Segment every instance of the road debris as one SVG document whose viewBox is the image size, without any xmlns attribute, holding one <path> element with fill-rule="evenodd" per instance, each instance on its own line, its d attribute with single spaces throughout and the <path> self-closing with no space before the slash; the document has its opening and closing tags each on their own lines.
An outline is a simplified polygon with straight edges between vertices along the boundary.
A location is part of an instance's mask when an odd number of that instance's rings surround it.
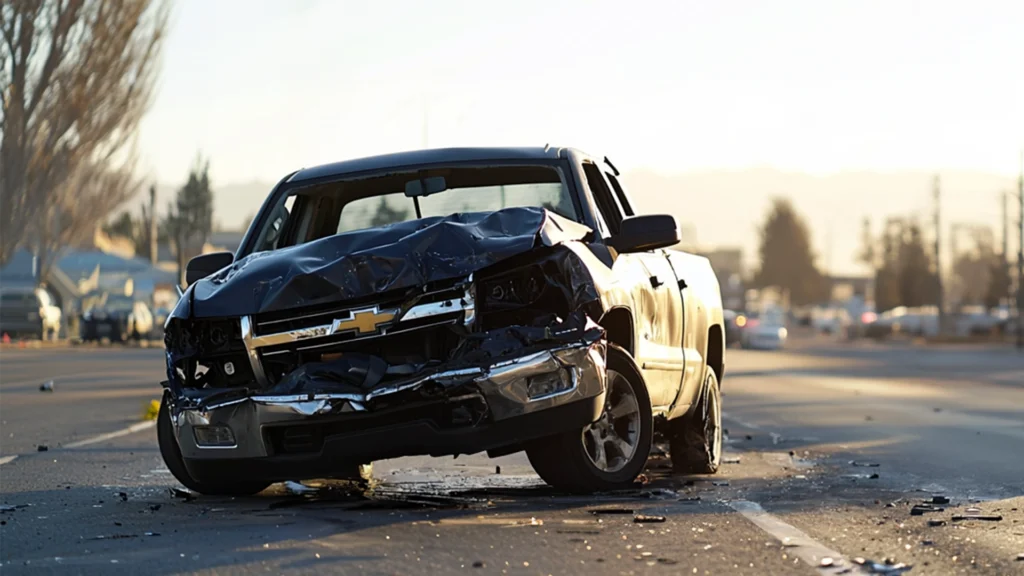
<svg viewBox="0 0 1024 576">
<path fill-rule="evenodd" d="M 880 574 L 888 576 L 893 576 L 905 573 L 911 570 L 913 566 L 902 563 L 896 563 L 891 559 L 885 559 L 884 563 L 879 563 L 859 557 L 853 559 L 853 562 L 861 566 L 870 574 Z"/>
<path fill-rule="evenodd" d="M 169 493 L 172 498 L 182 499 L 186 502 L 194 501 L 197 497 L 190 491 L 175 487 L 169 487 Z M 123 499 L 127 499 L 126 497 Z"/>
<path fill-rule="evenodd" d="M 722 458 L 722 463 L 725 464 L 740 464 L 742 459 L 738 456 L 735 457 L 726 457 Z"/>
<path fill-rule="evenodd" d="M 850 466 L 859 467 L 879 467 L 880 465 L 879 463 L 865 462 L 861 462 L 854 460 L 849 461 Z"/>
<path fill-rule="evenodd" d="M 622 515 L 629 514 L 631 515 L 635 513 L 635 510 L 626 508 L 601 508 L 599 509 L 591 509 L 590 513 L 594 515 L 617 514 L 615 515 L 621 514 Z"/>
<path fill-rule="evenodd" d="M 286 490 L 292 494 L 301 495 L 318 492 L 318 488 L 313 488 L 294 481 L 287 481 L 283 483 Z"/>
<path fill-rule="evenodd" d="M 915 516 L 919 516 L 931 512 L 940 512 L 945 511 L 945 508 L 939 507 L 934 506 L 930 504 L 915 504 L 910 511 L 910 515 Z"/>
<path fill-rule="evenodd" d="M 966 514 L 968 515 L 954 515 L 951 520 L 955 522 L 960 521 L 978 520 L 981 521 L 1002 521 L 1003 517 L 999 515 Z"/>
<path fill-rule="evenodd" d="M 38 445 L 37 447 L 37 451 L 40 452 L 45 452 L 49 450 L 49 447 L 46 445 Z"/>
<path fill-rule="evenodd" d="M 54 392 L 54 382 L 52 379 L 41 384 L 39 388 L 40 392 Z"/>
<path fill-rule="evenodd" d="M 662 516 L 650 515 L 636 514 L 633 519 L 634 523 L 663 523 L 666 521 L 666 517 Z"/>
<path fill-rule="evenodd" d="M 473 561 L 472 567 L 477 568 L 482 568 L 486 567 L 486 566 L 485 562 L 477 560 L 479 561 Z"/>
</svg>

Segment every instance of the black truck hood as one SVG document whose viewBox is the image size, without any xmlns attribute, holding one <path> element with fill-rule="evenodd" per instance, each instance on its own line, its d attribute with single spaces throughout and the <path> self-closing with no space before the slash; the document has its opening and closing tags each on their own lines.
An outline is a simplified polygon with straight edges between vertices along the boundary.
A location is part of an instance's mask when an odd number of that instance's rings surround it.
<svg viewBox="0 0 1024 576">
<path fill-rule="evenodd" d="M 582 239 L 592 232 L 589 228 L 541 208 L 518 207 L 483 213 L 459 213 L 443 217 L 430 217 L 335 235 L 289 248 L 251 254 L 192 286 L 192 317 L 236 317 L 362 298 L 377 293 L 420 286 L 433 282 L 462 278 L 505 259 L 537 248 Z"/>
</svg>

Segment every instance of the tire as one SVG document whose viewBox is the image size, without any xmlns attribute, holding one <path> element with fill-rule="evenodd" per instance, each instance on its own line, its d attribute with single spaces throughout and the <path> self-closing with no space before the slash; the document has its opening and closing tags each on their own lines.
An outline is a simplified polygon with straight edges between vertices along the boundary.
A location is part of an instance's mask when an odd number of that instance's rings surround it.
<svg viewBox="0 0 1024 576">
<path fill-rule="evenodd" d="M 183 460 L 174 432 L 165 395 L 162 401 L 157 420 L 157 426 L 158 441 L 161 455 L 169 471 L 184 486 L 192 491 L 205 495 L 234 496 L 248 496 L 256 494 L 267 488 L 271 483 L 258 482 L 234 481 L 227 479 L 222 483 L 208 483 L 195 481 L 189 474 Z"/>
<path fill-rule="evenodd" d="M 556 488 L 573 492 L 591 492 L 615 489 L 631 484 L 644 468 L 651 449 L 653 433 L 653 418 L 648 392 L 642 376 L 629 354 L 619 347 L 609 344 L 607 360 L 608 390 L 604 412 L 597 421 L 583 428 L 548 437 L 532 443 L 526 450 L 529 459 L 536 472 L 547 483 Z M 609 410 L 622 412 L 613 418 Z"/>
<path fill-rule="evenodd" d="M 721 398 L 720 387 L 715 372 L 707 367 L 703 388 L 697 404 L 689 414 L 669 422 L 670 455 L 675 472 L 699 474 L 715 474 L 721 465 L 722 440 Z"/>
</svg>

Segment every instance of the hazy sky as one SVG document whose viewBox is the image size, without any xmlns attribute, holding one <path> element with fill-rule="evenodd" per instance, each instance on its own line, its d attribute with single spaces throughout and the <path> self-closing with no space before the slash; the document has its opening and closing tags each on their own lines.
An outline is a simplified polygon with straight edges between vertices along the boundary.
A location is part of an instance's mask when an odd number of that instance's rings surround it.
<svg viewBox="0 0 1024 576">
<path fill-rule="evenodd" d="M 1024 1 L 742 1 L 701 2 L 493 1 L 177 0 L 157 99 L 142 133 L 143 171 L 166 183 L 183 181 L 198 149 L 210 156 L 215 184 L 276 179 L 292 169 L 334 160 L 423 146 L 426 110 L 428 145 L 570 145 L 610 156 L 623 169 L 649 168 L 665 173 L 716 168 L 763 166 L 820 174 L 840 170 L 967 169 L 1015 175 L 1024 136 Z"/>
</svg>

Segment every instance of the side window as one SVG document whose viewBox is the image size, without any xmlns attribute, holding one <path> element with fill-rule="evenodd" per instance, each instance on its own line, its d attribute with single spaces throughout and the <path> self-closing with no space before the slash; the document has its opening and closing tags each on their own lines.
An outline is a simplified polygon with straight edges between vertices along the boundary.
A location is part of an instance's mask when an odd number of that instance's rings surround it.
<svg viewBox="0 0 1024 576">
<path fill-rule="evenodd" d="M 584 162 L 583 167 L 585 175 L 599 211 L 611 234 L 615 235 L 619 232 L 622 215 L 600 170 L 597 166 L 589 162 Z"/>
<path fill-rule="evenodd" d="M 633 208 L 625 191 L 614 174 L 607 172 L 605 174 L 613 189 L 617 200 L 623 213 L 627 216 L 634 216 L 635 214 Z"/>
</svg>

